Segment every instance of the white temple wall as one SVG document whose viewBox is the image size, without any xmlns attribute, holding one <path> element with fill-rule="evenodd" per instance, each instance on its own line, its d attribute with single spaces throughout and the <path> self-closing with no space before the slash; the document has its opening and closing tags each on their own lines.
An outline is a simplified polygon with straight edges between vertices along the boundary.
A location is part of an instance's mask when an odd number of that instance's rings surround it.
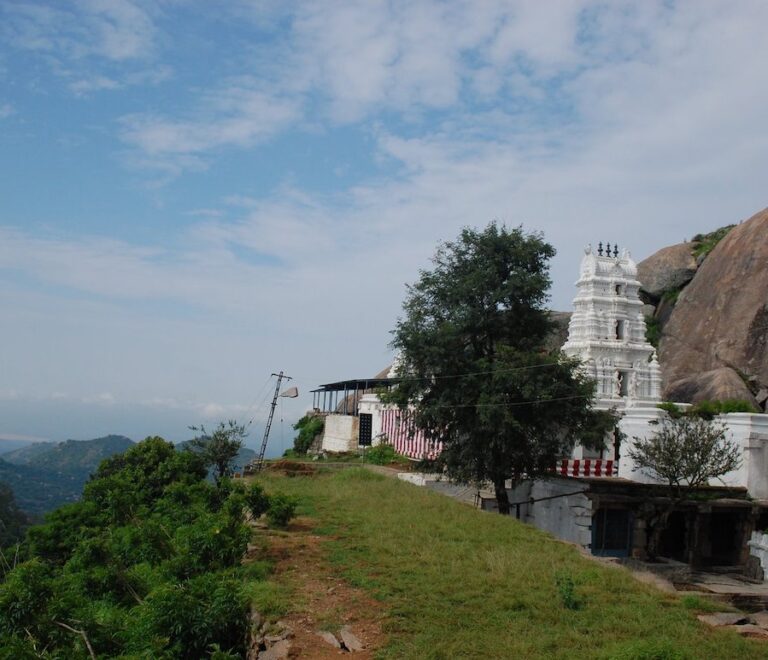
<svg viewBox="0 0 768 660">
<path fill-rule="evenodd" d="M 376 394 L 366 394 L 361 397 L 358 406 L 358 412 L 361 414 L 370 414 L 372 417 L 372 446 L 376 446 L 382 442 L 382 412 L 386 407 Z"/>
<path fill-rule="evenodd" d="M 747 413 L 731 413 L 718 416 L 717 420 L 727 426 L 726 436 L 741 448 L 742 463 L 739 469 L 728 473 L 720 479 L 711 481 L 709 485 L 721 485 L 746 488 L 751 497 L 758 499 L 768 499 L 768 415 Z M 665 413 L 657 408 L 627 410 L 619 425 L 620 429 L 627 436 L 621 448 L 619 471 L 620 477 L 644 483 L 659 483 L 654 479 L 640 471 L 629 456 L 629 450 L 634 443 L 634 438 L 646 438 L 656 433 L 659 427 L 650 423 L 654 420 L 660 420 Z"/>
</svg>

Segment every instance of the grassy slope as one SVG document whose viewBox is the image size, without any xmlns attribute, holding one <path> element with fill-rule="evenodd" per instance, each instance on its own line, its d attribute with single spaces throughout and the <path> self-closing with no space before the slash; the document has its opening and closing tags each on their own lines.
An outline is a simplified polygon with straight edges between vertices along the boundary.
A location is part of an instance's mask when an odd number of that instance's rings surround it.
<svg viewBox="0 0 768 660">
<path fill-rule="evenodd" d="M 298 478 L 263 477 L 269 489 L 300 496 L 302 513 L 317 519 L 317 532 L 327 534 L 327 555 L 351 582 L 371 592 L 389 613 L 390 644 L 382 651 L 383 657 L 406 658 L 691 658 L 768 658 L 768 644 L 744 640 L 732 633 L 711 630 L 700 624 L 679 599 L 638 583 L 623 569 L 605 567 L 580 556 L 575 549 L 512 519 L 484 514 L 429 491 L 354 467 L 334 475 Z M 577 611 L 564 608 L 556 577 L 566 575 L 574 580 L 576 597 L 583 603 Z"/>
</svg>

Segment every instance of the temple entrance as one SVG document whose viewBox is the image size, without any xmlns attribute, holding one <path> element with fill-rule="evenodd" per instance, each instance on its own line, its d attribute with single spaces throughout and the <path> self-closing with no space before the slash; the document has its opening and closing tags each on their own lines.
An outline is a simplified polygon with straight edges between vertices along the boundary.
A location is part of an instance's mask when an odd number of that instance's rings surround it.
<svg viewBox="0 0 768 660">
<path fill-rule="evenodd" d="M 592 541 L 591 546 L 592 554 L 597 556 L 628 557 L 631 553 L 633 516 L 630 511 L 625 509 L 601 508 L 593 515 L 592 524 Z"/>
</svg>

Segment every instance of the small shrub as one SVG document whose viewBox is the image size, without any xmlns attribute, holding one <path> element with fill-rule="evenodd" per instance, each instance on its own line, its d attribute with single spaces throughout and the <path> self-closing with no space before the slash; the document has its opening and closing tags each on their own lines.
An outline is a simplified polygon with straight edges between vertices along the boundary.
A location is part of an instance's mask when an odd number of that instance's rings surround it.
<svg viewBox="0 0 768 660">
<path fill-rule="evenodd" d="M 645 316 L 646 332 L 646 340 L 657 349 L 662 335 L 661 321 L 653 316 L 648 315 Z"/>
<path fill-rule="evenodd" d="M 391 444 L 382 443 L 367 450 L 365 454 L 365 460 L 371 464 L 380 465 L 387 465 L 398 461 L 407 460 L 407 458 L 397 453 Z"/>
<path fill-rule="evenodd" d="M 722 612 L 725 606 L 721 603 L 711 601 L 694 594 L 683 595 L 681 599 L 681 605 L 686 609 L 701 612 Z"/>
<path fill-rule="evenodd" d="M 575 584 L 573 578 L 567 574 L 558 574 L 555 579 L 557 588 L 562 604 L 566 609 L 573 610 L 577 610 L 581 608 L 582 604 L 575 594 Z"/>
<path fill-rule="evenodd" d="M 706 234 L 698 234 L 693 237 L 692 242 L 694 243 L 693 250 L 693 256 L 698 259 L 700 257 L 706 257 L 714 248 L 736 225 L 728 225 Z"/>
<path fill-rule="evenodd" d="M 702 401 L 692 406 L 686 413 L 692 416 L 697 416 L 709 420 L 720 414 L 734 413 L 739 412 L 753 413 L 757 412 L 753 405 L 749 401 L 737 399 L 729 399 L 721 401 L 712 401 L 708 400 Z"/>
<path fill-rule="evenodd" d="M 668 413 L 669 417 L 673 419 L 678 419 L 683 416 L 684 412 L 679 406 L 672 402 L 664 402 L 657 404 L 657 408 L 664 411 Z"/>
<path fill-rule="evenodd" d="M 721 414 L 734 413 L 740 412 L 753 413 L 757 412 L 754 406 L 747 400 L 733 399 L 728 399 L 720 402 L 720 410 Z"/>
<path fill-rule="evenodd" d="M 261 486 L 256 483 L 252 483 L 246 492 L 245 497 L 246 504 L 253 518 L 257 519 L 270 508 L 270 499 Z"/>
<path fill-rule="evenodd" d="M 269 524 L 274 527 L 285 528 L 290 520 L 294 517 L 297 504 L 294 499 L 286 495 L 277 494 L 271 497 L 269 507 L 266 513 Z"/>
<path fill-rule="evenodd" d="M 681 292 L 681 289 L 670 289 L 665 291 L 662 295 L 662 299 L 663 301 L 671 303 L 673 306 L 677 301 Z"/>
</svg>

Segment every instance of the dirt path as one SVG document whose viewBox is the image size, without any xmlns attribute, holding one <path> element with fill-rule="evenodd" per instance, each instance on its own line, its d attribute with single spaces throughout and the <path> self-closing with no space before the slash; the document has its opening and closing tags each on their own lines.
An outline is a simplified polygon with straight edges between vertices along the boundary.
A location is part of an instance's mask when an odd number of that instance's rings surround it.
<svg viewBox="0 0 768 660">
<path fill-rule="evenodd" d="M 292 591 L 292 611 L 281 620 L 292 630 L 288 658 L 310 658 L 320 660 L 345 656 L 363 659 L 372 658 L 376 650 L 384 644 L 384 636 L 381 630 L 383 611 L 381 604 L 359 589 L 352 586 L 336 574 L 327 560 L 322 546 L 324 538 L 313 533 L 314 520 L 301 516 L 292 522 L 286 531 L 268 531 L 269 548 L 268 552 L 276 567 L 273 579 L 287 585 Z M 331 641 L 324 640 L 319 633 L 332 632 L 338 640 L 342 639 L 341 629 L 351 632 L 362 645 L 362 650 L 354 651 L 334 647 Z"/>
</svg>

